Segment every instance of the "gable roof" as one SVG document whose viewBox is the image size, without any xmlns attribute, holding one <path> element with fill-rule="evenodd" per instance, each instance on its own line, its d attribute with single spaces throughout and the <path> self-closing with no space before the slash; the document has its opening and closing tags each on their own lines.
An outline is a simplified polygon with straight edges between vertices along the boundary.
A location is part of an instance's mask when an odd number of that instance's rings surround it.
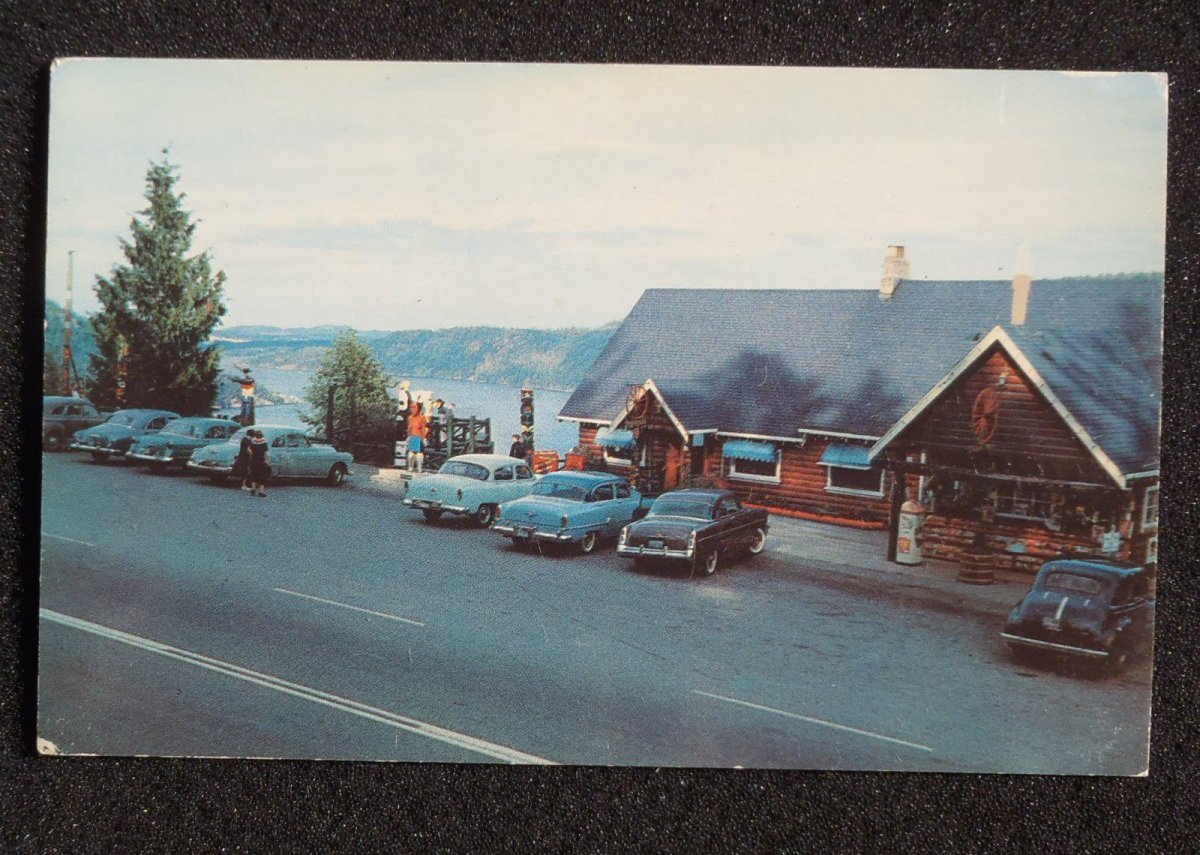
<svg viewBox="0 0 1200 855">
<path fill-rule="evenodd" d="M 1018 342 L 1037 340 L 1038 346 L 1022 347 L 1055 392 L 1106 449 L 1125 466 L 1142 457 L 1157 460 L 1163 278 L 1156 274 L 1039 280 L 1033 283 L 1026 325 L 1015 329 L 1010 325 L 1011 281 L 904 281 L 891 299 L 880 299 L 876 290 L 647 289 L 559 413 L 564 418 L 608 423 L 622 413 L 629 387 L 653 380 L 671 409 L 688 431 L 709 430 L 789 439 L 805 432 L 880 438 L 996 325 L 1006 327 Z M 1107 403 L 1120 390 L 1123 412 Z M 1123 424 L 1135 409 L 1135 424 Z"/>
</svg>

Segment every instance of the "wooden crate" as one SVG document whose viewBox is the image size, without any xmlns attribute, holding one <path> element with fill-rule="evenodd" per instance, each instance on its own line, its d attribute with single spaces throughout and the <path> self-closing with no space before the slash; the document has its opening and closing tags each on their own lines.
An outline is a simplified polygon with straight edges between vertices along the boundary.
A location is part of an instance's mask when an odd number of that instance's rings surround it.
<svg viewBox="0 0 1200 855">
<path fill-rule="evenodd" d="M 532 467 L 536 474 L 541 474 L 559 470 L 559 459 L 557 451 L 534 451 L 532 457 Z"/>
</svg>

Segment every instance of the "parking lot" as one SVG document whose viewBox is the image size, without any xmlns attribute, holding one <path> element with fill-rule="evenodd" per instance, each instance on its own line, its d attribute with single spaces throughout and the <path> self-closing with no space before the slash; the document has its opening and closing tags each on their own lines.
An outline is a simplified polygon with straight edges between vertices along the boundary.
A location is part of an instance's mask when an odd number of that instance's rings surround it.
<svg viewBox="0 0 1200 855">
<path fill-rule="evenodd" d="M 98 465 L 72 454 L 45 454 L 43 489 L 39 735 L 67 753 L 346 758 L 405 760 L 1033 772 L 1136 773 L 1145 766 L 1150 677 L 1144 664 L 1117 678 L 1087 678 L 1013 666 L 998 639 L 998 623 L 986 613 L 915 601 L 897 585 L 865 593 L 774 547 L 703 580 L 672 570 L 635 571 L 609 547 L 590 557 L 547 557 L 518 551 L 494 533 L 453 521 L 431 526 L 398 501 L 354 486 L 278 485 L 264 499 L 184 475 L 154 475 L 123 465 Z"/>
</svg>

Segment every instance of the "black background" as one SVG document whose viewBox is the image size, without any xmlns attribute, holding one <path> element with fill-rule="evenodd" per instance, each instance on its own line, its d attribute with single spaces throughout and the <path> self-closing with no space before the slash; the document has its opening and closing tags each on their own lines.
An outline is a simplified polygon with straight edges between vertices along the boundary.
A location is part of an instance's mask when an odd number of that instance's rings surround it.
<svg viewBox="0 0 1200 855">
<path fill-rule="evenodd" d="M 480 5 L 286 2 L 18 3 L 0 1 L 0 319 L 0 438 L 0 552 L 4 556 L 0 582 L 0 847 L 34 851 L 498 848 L 818 849 L 832 851 L 937 849 L 1042 851 L 1193 850 L 1200 786 L 1193 778 L 1197 742 L 1196 611 L 1198 349 L 1196 176 L 1197 16 L 1186 3 L 965 4 L 758 5 L 561 3 Z M 648 769 L 466 767 L 396 764 L 38 758 L 34 756 L 39 439 L 48 64 L 54 57 L 75 55 L 899 66 L 1167 71 L 1171 75 L 1169 197 L 1161 557 L 1151 773 L 1149 780 Z"/>
</svg>

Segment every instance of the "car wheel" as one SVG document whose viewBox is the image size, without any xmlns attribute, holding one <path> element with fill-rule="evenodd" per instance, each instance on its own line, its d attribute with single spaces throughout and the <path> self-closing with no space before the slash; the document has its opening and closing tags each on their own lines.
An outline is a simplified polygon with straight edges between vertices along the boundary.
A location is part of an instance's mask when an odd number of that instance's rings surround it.
<svg viewBox="0 0 1200 855">
<path fill-rule="evenodd" d="M 61 451 L 63 444 L 63 436 L 55 431 L 44 436 L 43 441 L 43 449 L 50 452 L 56 452 Z"/>
<path fill-rule="evenodd" d="M 1116 675 L 1122 673 L 1128 665 L 1129 657 L 1129 651 L 1125 648 L 1112 650 L 1108 658 L 1105 663 L 1106 666 L 1105 671 L 1110 675 Z"/>
<path fill-rule="evenodd" d="M 752 536 L 748 551 L 751 556 L 760 554 L 764 550 L 765 546 L 766 533 L 764 529 L 758 527 Z"/>
<path fill-rule="evenodd" d="M 422 513 L 426 522 L 431 523 L 437 522 L 443 516 L 443 511 L 435 509 L 425 508 L 427 509 L 422 509 Z"/>
<path fill-rule="evenodd" d="M 595 551 L 598 540 L 598 536 L 596 532 L 592 531 L 585 534 L 577 544 L 577 551 L 583 555 L 588 555 Z"/>
<path fill-rule="evenodd" d="M 1041 658 L 1037 650 L 1021 645 L 1014 645 L 1009 647 L 1011 657 L 1017 664 L 1025 666 L 1034 666 L 1039 664 Z"/>
<path fill-rule="evenodd" d="M 103 464 L 107 462 L 107 455 L 97 452 L 91 452 L 91 457 L 94 462 L 99 464 Z"/>
<path fill-rule="evenodd" d="M 719 562 L 718 551 L 715 549 L 702 556 L 698 557 L 695 563 L 695 568 L 702 576 L 711 576 L 717 572 Z"/>
<path fill-rule="evenodd" d="M 476 522 L 483 528 L 490 528 L 494 522 L 496 517 L 496 509 L 494 505 L 484 504 L 479 507 L 475 515 Z"/>
<path fill-rule="evenodd" d="M 345 465 L 339 462 L 334 464 L 329 471 L 326 478 L 327 483 L 332 486 L 339 486 L 344 482 L 347 472 Z"/>
<path fill-rule="evenodd" d="M 512 536 L 510 539 L 515 549 L 523 552 L 528 550 L 529 546 L 529 542 L 524 538 L 517 536 Z"/>
</svg>

